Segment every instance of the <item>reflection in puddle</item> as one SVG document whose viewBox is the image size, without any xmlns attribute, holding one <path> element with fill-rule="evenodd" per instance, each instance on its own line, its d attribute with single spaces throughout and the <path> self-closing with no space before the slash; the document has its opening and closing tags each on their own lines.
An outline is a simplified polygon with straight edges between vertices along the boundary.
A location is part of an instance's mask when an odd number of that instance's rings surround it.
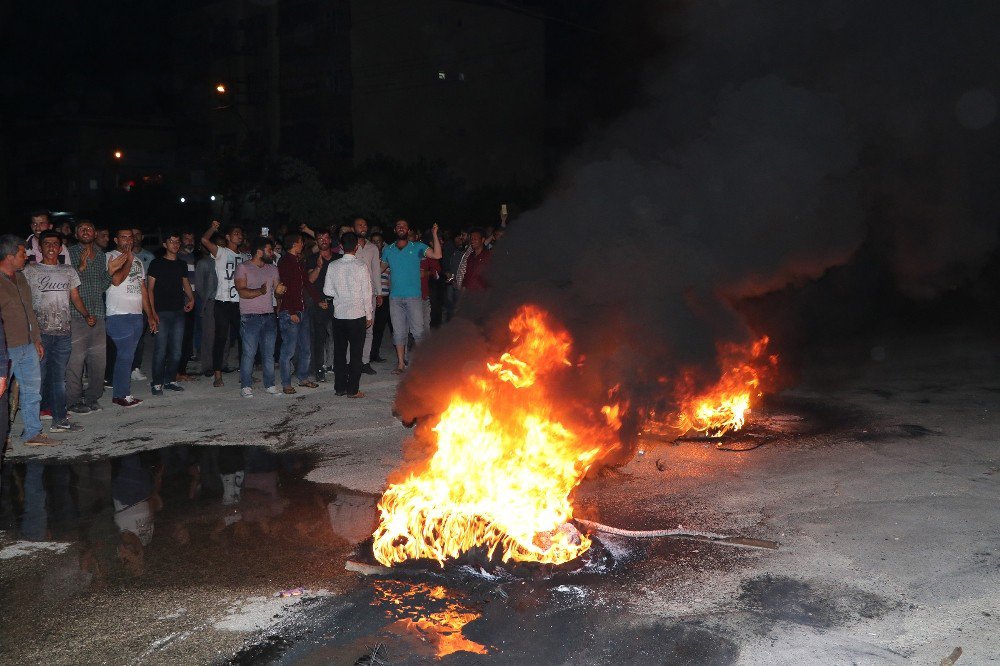
<svg viewBox="0 0 1000 666">
<path fill-rule="evenodd" d="M 373 605 L 387 606 L 386 615 L 397 620 L 385 629 L 390 633 L 404 637 L 414 637 L 430 645 L 438 658 L 461 651 L 484 655 L 489 653 L 487 647 L 465 638 L 462 633 L 463 627 L 481 616 L 480 612 L 473 610 L 455 598 L 449 598 L 449 592 L 443 586 L 420 583 L 411 584 L 394 581 L 378 581 L 374 584 L 375 594 Z"/>
</svg>

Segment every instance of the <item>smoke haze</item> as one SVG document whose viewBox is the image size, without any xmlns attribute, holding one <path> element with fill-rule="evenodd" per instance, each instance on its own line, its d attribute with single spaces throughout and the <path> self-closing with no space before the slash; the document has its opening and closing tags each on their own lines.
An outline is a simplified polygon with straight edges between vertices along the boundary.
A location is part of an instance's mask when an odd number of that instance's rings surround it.
<svg viewBox="0 0 1000 666">
<path fill-rule="evenodd" d="M 665 56 L 649 66 L 643 104 L 617 120 L 567 162 L 555 188 L 542 206 L 519 216 L 495 251 L 489 294 L 464 301 L 459 317 L 425 343 L 398 395 L 397 409 L 405 419 L 440 411 L 448 397 L 435 389 L 461 372 L 450 359 L 483 359 L 502 339 L 503 326 L 517 305 L 532 301 L 552 311 L 571 332 L 587 362 L 576 392 L 601 400 L 608 387 L 621 382 L 627 395 L 636 402 L 655 400 L 656 380 L 690 366 L 713 370 L 716 341 L 748 339 L 749 332 L 731 306 L 735 301 L 823 276 L 825 270 L 852 260 L 866 242 L 891 267 L 897 289 L 913 297 L 932 297 L 978 272 L 996 245 L 998 203 L 995 153 L 999 7 L 994 3 L 882 2 L 763 3 L 717 1 L 698 3 L 664 17 Z"/>
</svg>

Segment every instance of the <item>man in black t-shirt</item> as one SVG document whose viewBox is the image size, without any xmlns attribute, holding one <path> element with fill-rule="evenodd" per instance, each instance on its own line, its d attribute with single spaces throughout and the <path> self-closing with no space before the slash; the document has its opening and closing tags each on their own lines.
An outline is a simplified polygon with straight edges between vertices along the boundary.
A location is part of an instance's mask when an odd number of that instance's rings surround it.
<svg viewBox="0 0 1000 666">
<path fill-rule="evenodd" d="M 177 257 L 181 244 L 180 234 L 174 232 L 167 234 L 163 243 L 165 250 L 164 256 L 151 261 L 148 273 L 148 289 L 151 309 L 159 317 L 160 325 L 155 338 L 151 388 L 154 396 L 163 395 L 164 389 L 175 391 L 185 390 L 176 381 L 176 377 L 184 333 L 185 314 L 194 308 L 194 296 L 188 276 L 188 264 Z"/>
<path fill-rule="evenodd" d="M 333 317 L 333 308 L 323 309 L 307 295 L 309 316 L 311 328 L 312 353 L 310 359 L 310 370 L 318 382 L 325 382 L 325 350 Z M 315 232 L 316 245 L 315 253 L 305 259 L 304 264 L 308 279 L 321 293 L 325 282 L 327 269 L 330 261 L 341 258 L 333 246 L 331 234 L 328 229 L 321 229 Z"/>
</svg>

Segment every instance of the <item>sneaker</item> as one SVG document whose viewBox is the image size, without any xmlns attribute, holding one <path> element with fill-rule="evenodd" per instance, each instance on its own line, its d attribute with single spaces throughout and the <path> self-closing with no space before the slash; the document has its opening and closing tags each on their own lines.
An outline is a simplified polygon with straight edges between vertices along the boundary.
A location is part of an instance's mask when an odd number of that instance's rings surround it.
<svg viewBox="0 0 1000 666">
<path fill-rule="evenodd" d="M 293 387 L 289 385 L 290 386 L 284 386 L 282 390 L 284 394 L 292 395 L 297 393 L 296 389 Z"/>
<path fill-rule="evenodd" d="M 107 388 L 113 388 L 113 381 L 111 380 L 105 380 L 104 383 L 104 387 Z"/>
<path fill-rule="evenodd" d="M 100 406 L 98 402 L 95 401 L 86 403 L 90 410 L 90 413 L 94 413 L 102 411 L 102 407 Z"/>
<path fill-rule="evenodd" d="M 247 398 L 253 398 L 253 391 L 251 387 L 245 387 L 241 389 L 241 393 L 242 397 Z"/>
<path fill-rule="evenodd" d="M 318 388 L 318 383 L 314 382 L 307 379 L 299 382 L 299 387 L 310 388 Z"/>
<path fill-rule="evenodd" d="M 277 387 L 272 385 L 268 387 L 264 390 L 269 394 L 276 395 L 282 395 L 282 391 L 277 388 Z"/>
<path fill-rule="evenodd" d="M 113 398 L 112 401 L 115 404 L 126 408 L 130 408 L 139 404 L 143 401 L 131 395 L 128 395 L 123 398 Z"/>
<path fill-rule="evenodd" d="M 366 363 L 361 367 L 361 372 L 365 374 L 373 375 L 378 373 L 372 368 L 370 363 Z"/>
<path fill-rule="evenodd" d="M 321 367 L 318 367 L 316 373 L 316 380 L 319 382 L 326 382 L 325 370 Z"/>
<path fill-rule="evenodd" d="M 53 418 L 50 409 L 41 409 L 39 413 L 40 420 L 50 420 Z"/>
<path fill-rule="evenodd" d="M 163 388 L 170 391 L 178 392 L 182 392 L 186 389 L 175 382 L 169 382 L 163 386 Z"/>
<path fill-rule="evenodd" d="M 163 396 L 163 385 L 151 385 L 151 389 L 152 395 L 157 396 Z"/>
<path fill-rule="evenodd" d="M 53 423 L 49 428 L 50 432 L 78 432 L 84 429 L 80 424 L 72 423 L 67 419 L 62 421 Z"/>
<path fill-rule="evenodd" d="M 144 381 L 148 379 L 142 372 L 140 368 L 134 368 L 131 373 L 131 379 L 135 381 Z"/>
<path fill-rule="evenodd" d="M 40 433 L 25 441 L 24 444 L 30 446 L 54 446 L 60 444 L 60 441 L 52 438 L 42 433 Z"/>
<path fill-rule="evenodd" d="M 71 405 L 67 410 L 76 414 L 85 414 L 89 413 L 93 410 L 85 402 L 81 401 Z"/>
</svg>

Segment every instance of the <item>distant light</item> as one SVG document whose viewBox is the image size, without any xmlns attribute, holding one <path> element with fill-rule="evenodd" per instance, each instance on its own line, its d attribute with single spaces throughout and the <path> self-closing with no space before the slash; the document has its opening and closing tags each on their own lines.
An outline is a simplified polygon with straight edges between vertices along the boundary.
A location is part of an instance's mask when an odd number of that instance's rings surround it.
<svg viewBox="0 0 1000 666">
<path fill-rule="evenodd" d="M 180 197 L 180 203 L 186 203 L 186 198 L 184 197 Z"/>
<path fill-rule="evenodd" d="M 211 201 L 215 201 L 216 200 L 216 196 L 215 195 L 211 195 L 210 198 Z"/>
<path fill-rule="evenodd" d="M 465 81 L 465 77 L 464 73 L 459 73 L 458 76 L 458 80 L 463 82 Z"/>
<path fill-rule="evenodd" d="M 438 79 L 441 80 L 446 80 L 447 76 L 445 71 L 441 70 L 442 71 L 438 71 Z"/>
<path fill-rule="evenodd" d="M 115 150 L 113 153 L 113 157 L 118 160 L 121 160 L 123 157 L 123 152 L 120 150 Z"/>
<path fill-rule="evenodd" d="M 221 94 L 225 94 L 227 92 L 227 88 L 224 83 L 220 83 L 216 85 L 215 89 L 217 93 Z"/>
</svg>

